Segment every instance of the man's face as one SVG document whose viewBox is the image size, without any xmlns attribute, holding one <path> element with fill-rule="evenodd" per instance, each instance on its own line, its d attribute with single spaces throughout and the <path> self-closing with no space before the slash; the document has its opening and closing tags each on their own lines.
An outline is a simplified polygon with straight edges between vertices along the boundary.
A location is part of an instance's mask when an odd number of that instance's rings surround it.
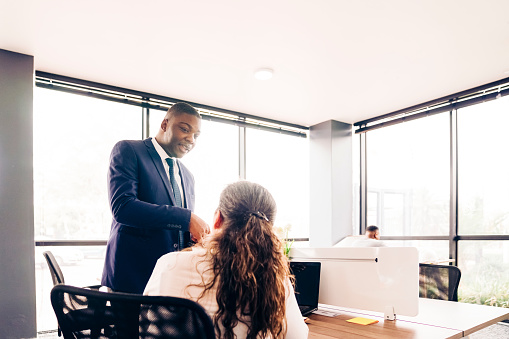
<svg viewBox="0 0 509 339">
<path fill-rule="evenodd" d="M 380 235 L 378 230 L 374 231 L 367 231 L 366 234 L 367 237 L 373 239 L 380 240 Z"/>
<path fill-rule="evenodd" d="M 161 128 L 163 131 L 163 135 L 162 140 L 157 140 L 170 157 L 182 158 L 186 154 L 194 148 L 196 140 L 200 133 L 201 123 L 201 119 L 193 115 L 184 113 L 171 116 L 169 119 L 164 119 L 161 124 Z"/>
<path fill-rule="evenodd" d="M 378 230 L 374 232 L 374 237 L 376 240 L 380 240 L 380 234 Z"/>
</svg>

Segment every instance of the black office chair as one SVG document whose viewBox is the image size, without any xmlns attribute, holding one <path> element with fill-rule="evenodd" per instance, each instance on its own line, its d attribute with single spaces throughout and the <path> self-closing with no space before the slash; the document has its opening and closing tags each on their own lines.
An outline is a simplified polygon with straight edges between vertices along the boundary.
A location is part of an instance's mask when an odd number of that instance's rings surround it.
<svg viewBox="0 0 509 339">
<path fill-rule="evenodd" d="M 44 259 L 45 258 L 49 268 L 51 274 L 52 280 L 54 285 L 61 284 L 65 284 L 65 281 L 64 276 L 60 267 L 57 261 L 51 251 L 47 251 L 43 252 Z M 102 286 L 100 285 L 93 285 L 89 286 L 86 286 L 86 288 L 94 289 L 98 289 Z"/>
<path fill-rule="evenodd" d="M 47 251 L 43 252 L 44 259 L 45 258 L 49 268 L 51 276 L 54 286 L 60 284 L 65 284 L 64 276 L 60 267 L 56 259 L 51 251 Z M 98 290 L 102 285 L 93 285 L 91 286 L 86 286 L 85 288 L 93 289 Z M 58 336 L 61 337 L 61 330 L 58 326 Z"/>
<path fill-rule="evenodd" d="M 53 287 L 51 294 L 51 302 L 64 338 L 114 338 L 119 339 L 142 338 L 151 339 L 164 338 L 215 339 L 214 327 L 211 319 L 201 305 L 191 300 L 165 296 L 147 296 L 135 294 L 112 292 L 104 292 L 59 284 Z"/>
<path fill-rule="evenodd" d="M 52 279 L 54 285 L 61 284 L 65 284 L 65 280 L 63 274 L 57 261 L 51 251 L 44 251 L 43 255 L 49 267 Z"/>
<path fill-rule="evenodd" d="M 454 301 L 458 301 L 458 288 L 461 276 L 461 271 L 457 266 L 447 265 L 441 265 L 427 264 L 419 263 L 419 270 L 420 274 L 419 279 L 419 296 L 424 298 Z"/>
</svg>

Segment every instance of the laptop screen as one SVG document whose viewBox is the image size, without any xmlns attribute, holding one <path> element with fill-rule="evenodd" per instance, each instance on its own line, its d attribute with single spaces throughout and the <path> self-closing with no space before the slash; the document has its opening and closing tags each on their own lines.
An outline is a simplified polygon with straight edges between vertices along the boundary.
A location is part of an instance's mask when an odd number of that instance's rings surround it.
<svg viewBox="0 0 509 339">
<path fill-rule="evenodd" d="M 317 309 L 318 305 L 320 280 L 320 274 L 321 262 L 296 262 L 292 261 L 290 264 L 290 271 L 295 277 L 295 294 L 300 310 L 301 308 L 302 315 L 306 315 Z"/>
</svg>

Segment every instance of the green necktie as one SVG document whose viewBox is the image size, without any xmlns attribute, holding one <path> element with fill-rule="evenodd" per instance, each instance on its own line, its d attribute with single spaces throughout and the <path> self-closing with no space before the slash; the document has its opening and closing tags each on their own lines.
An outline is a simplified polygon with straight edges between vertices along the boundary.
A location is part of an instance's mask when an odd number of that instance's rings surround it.
<svg viewBox="0 0 509 339">
<path fill-rule="evenodd" d="M 179 207 L 183 207 L 180 189 L 178 184 L 175 178 L 174 171 L 174 163 L 173 159 L 169 158 L 165 158 L 169 166 L 169 169 L 170 181 L 173 191 L 176 204 L 175 206 Z"/>
</svg>

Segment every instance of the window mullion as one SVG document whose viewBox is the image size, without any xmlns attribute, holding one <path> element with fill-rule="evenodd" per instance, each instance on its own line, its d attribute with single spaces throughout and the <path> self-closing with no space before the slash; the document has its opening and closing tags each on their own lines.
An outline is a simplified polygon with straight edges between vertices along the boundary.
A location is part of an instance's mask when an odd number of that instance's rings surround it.
<svg viewBox="0 0 509 339">
<path fill-rule="evenodd" d="M 458 243 L 457 239 L 458 231 L 458 143 L 457 132 L 458 134 L 457 125 L 457 110 L 451 110 L 450 113 L 450 219 L 449 242 L 449 258 L 455 260 L 455 266 L 458 262 L 457 254 L 458 256 Z"/>
</svg>

